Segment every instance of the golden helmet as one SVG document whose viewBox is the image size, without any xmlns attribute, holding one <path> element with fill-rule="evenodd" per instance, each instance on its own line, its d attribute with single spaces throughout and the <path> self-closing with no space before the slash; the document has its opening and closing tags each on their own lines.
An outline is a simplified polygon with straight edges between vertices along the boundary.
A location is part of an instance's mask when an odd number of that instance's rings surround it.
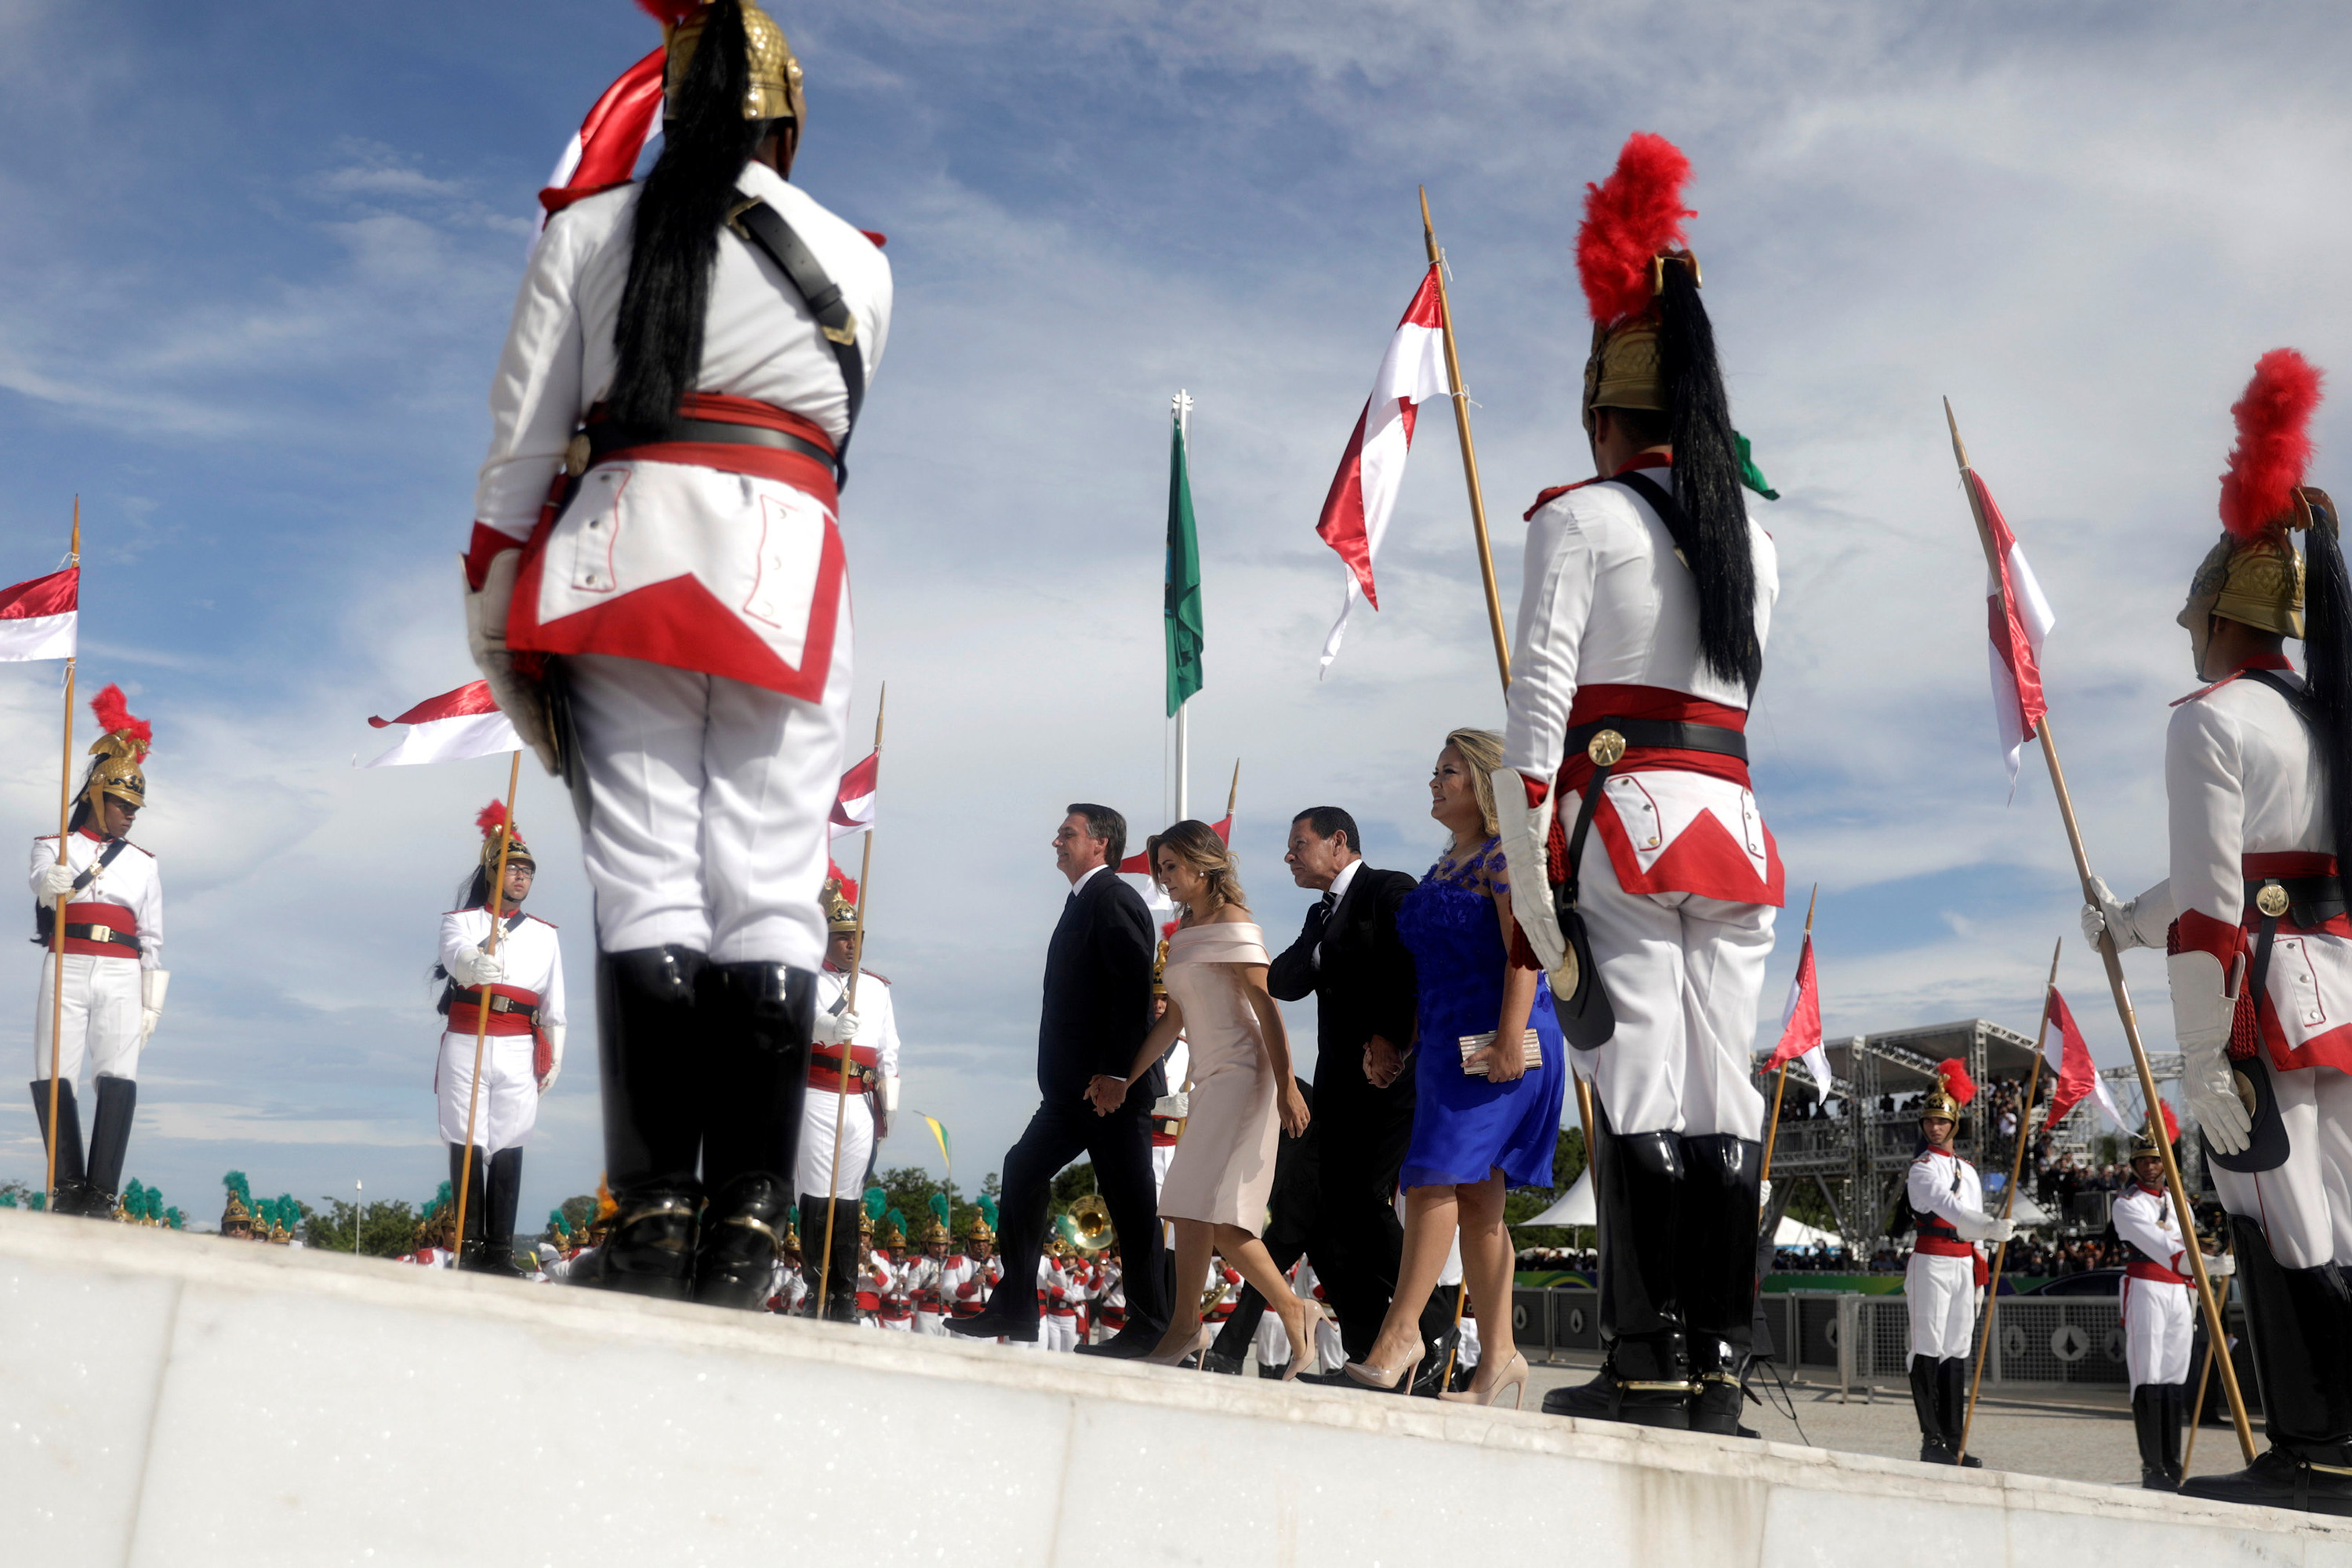
<svg viewBox="0 0 2352 1568">
<path fill-rule="evenodd" d="M 1595 410 L 1601 407 L 1670 412 L 1659 343 L 1659 297 L 1665 293 L 1668 269 L 1685 267 L 1694 286 L 1701 280 L 1697 259 L 1684 247 L 1684 220 L 1696 215 L 1682 206 L 1682 186 L 1689 173 L 1688 158 L 1662 137 L 1638 132 L 1624 144 L 1614 170 L 1603 183 L 1589 186 L 1577 243 L 1578 268 L 1594 327 L 1584 375 L 1583 420 L 1589 436 L 1595 427 Z"/>
<path fill-rule="evenodd" d="M 2146 1120 L 2134 1138 L 2128 1157 L 2133 1163 L 2142 1158 L 2162 1158 L 2165 1147 L 2177 1140 L 2179 1135 L 2178 1121 L 2168 1103 L 2159 1100 L 2158 1105 L 2164 1129 L 2162 1143 L 2158 1143 L 2156 1128 L 2158 1118 L 2152 1117 Z"/>
<path fill-rule="evenodd" d="M 2191 632 L 2201 668 L 2210 616 L 2217 615 L 2269 632 L 2298 638 L 2305 637 L 2305 564 L 2292 542 L 2293 532 L 2315 529 L 2338 533 L 2338 517 L 2326 492 L 2301 484 L 2312 450 L 2306 426 L 2319 401 L 2319 372 L 2294 350 L 2279 349 L 2263 355 L 2242 398 L 2231 409 L 2239 437 L 2221 480 L 2220 509 L 2225 531 L 2198 567 L 2178 623 Z"/>
<path fill-rule="evenodd" d="M 483 840 L 480 862 L 482 868 L 492 876 L 497 875 L 501 848 L 500 828 L 508 824 L 507 810 L 503 802 L 493 800 L 478 814 L 476 821 Z M 509 866 L 520 865 L 535 868 L 535 859 L 517 825 L 504 836 L 509 841 L 505 854 Z"/>
<path fill-rule="evenodd" d="M 828 931 L 834 933 L 855 933 L 858 929 L 857 907 L 853 885 L 839 877 L 827 877 L 820 900 L 825 911 Z"/>
<path fill-rule="evenodd" d="M 804 124 L 802 68 L 779 26 L 752 0 L 740 0 L 747 44 L 748 82 L 742 117 L 747 121 L 789 120 Z M 711 6 L 693 0 L 639 0 L 646 9 L 662 21 L 667 57 L 665 74 L 665 117 L 673 117 L 688 70 L 705 27 Z"/>
<path fill-rule="evenodd" d="M 1976 1087 L 1961 1059 L 1954 1057 L 1938 1063 L 1936 1068 L 1937 1086 L 1924 1098 L 1919 1112 L 1920 1119 L 1941 1118 L 1958 1123 L 1962 1110 L 1975 1098 Z"/>
<path fill-rule="evenodd" d="M 84 799 L 91 815 L 102 825 L 101 798 L 110 794 L 136 807 L 144 807 L 143 761 L 152 747 L 152 726 L 131 714 L 120 686 L 110 684 L 98 694 L 91 705 L 101 735 L 89 749 L 95 759 L 84 787 Z"/>
</svg>

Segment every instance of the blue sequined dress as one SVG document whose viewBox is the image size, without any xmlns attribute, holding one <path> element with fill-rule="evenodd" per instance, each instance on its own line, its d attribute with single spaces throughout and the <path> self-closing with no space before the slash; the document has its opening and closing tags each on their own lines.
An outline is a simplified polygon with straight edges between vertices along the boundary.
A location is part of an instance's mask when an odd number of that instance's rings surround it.
<svg viewBox="0 0 2352 1568">
<path fill-rule="evenodd" d="M 1400 1177 L 1403 1186 L 1475 1184 L 1499 1167 L 1507 1187 L 1549 1186 L 1568 1073 L 1566 1056 L 1548 985 L 1540 977 L 1528 1025 L 1538 1032 L 1542 1062 L 1508 1085 L 1464 1073 L 1457 1040 L 1498 1028 L 1507 954 L 1492 892 L 1507 889 L 1504 856 L 1491 837 L 1464 861 L 1441 860 L 1406 897 L 1397 913 L 1397 932 L 1414 958 L 1419 990 L 1415 1109 L 1411 1143 Z"/>
</svg>

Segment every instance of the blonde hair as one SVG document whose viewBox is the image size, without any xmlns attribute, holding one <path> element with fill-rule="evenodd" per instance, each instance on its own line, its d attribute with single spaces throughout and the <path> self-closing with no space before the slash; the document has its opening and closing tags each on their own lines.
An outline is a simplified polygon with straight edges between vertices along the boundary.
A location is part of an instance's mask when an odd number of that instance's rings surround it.
<svg viewBox="0 0 2352 1568">
<path fill-rule="evenodd" d="M 1472 773 L 1475 798 L 1480 812 L 1486 837 L 1492 838 L 1499 836 L 1499 820 L 1490 775 L 1504 766 L 1503 736 L 1493 731 L 1473 728 L 1459 728 L 1448 732 L 1444 745 L 1459 752 Z"/>
<path fill-rule="evenodd" d="M 1163 846 L 1207 881 L 1211 913 L 1228 904 L 1244 910 L 1248 909 L 1231 851 L 1208 825 L 1188 818 L 1147 839 L 1146 852 L 1154 883 L 1163 886 L 1157 855 Z"/>
</svg>

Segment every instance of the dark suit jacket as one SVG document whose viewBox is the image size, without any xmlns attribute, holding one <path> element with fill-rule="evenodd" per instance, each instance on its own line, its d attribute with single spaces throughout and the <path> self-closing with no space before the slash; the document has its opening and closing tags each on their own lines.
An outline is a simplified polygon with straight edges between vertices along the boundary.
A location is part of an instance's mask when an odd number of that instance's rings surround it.
<svg viewBox="0 0 2352 1568">
<path fill-rule="evenodd" d="M 1038 1083 L 1049 1104 L 1076 1098 L 1096 1074 L 1125 1076 L 1151 1025 L 1151 969 L 1156 946 L 1150 914 L 1140 896 L 1113 870 L 1106 868 L 1067 900 L 1048 947 L 1039 1037 Z M 1128 1102 L 1146 1109 L 1164 1091 L 1164 1074 L 1157 1065 L 1131 1092 Z"/>
<path fill-rule="evenodd" d="M 1408 1143 L 1415 1099 L 1411 1068 L 1389 1089 L 1375 1089 L 1362 1075 L 1362 1047 L 1377 1033 L 1402 1050 L 1412 1038 L 1417 996 L 1412 959 L 1396 932 L 1396 911 L 1416 882 L 1411 875 L 1360 865 L 1323 933 L 1320 968 L 1312 962 L 1311 917 L 1297 941 L 1270 963 L 1268 988 L 1276 998 L 1296 1001 L 1313 993 L 1318 1003 L 1316 1116 L 1328 1125 L 1321 1155 L 1326 1164 L 1352 1153 L 1372 1162 L 1375 1180 L 1393 1181 Z"/>
</svg>

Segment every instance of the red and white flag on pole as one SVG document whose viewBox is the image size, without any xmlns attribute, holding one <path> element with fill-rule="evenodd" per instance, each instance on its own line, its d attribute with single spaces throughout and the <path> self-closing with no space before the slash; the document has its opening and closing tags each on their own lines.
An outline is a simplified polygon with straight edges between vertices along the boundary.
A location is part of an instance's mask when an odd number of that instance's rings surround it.
<svg viewBox="0 0 2352 1568">
<path fill-rule="evenodd" d="M 45 576 L 0 589 L 0 661 L 25 661 L 75 658 L 77 642 L 79 567 L 69 567 Z"/>
<path fill-rule="evenodd" d="M 842 775 L 835 804 L 830 814 L 830 837 L 836 839 L 872 828 L 875 824 L 878 773 L 878 752 L 856 764 Z"/>
<path fill-rule="evenodd" d="M 2118 1110 L 2105 1082 L 2096 1070 L 2088 1047 L 2061 994 L 2053 986 L 2045 1007 L 2045 1020 L 2052 1027 L 2044 1031 L 2044 1058 L 2055 1079 L 2047 1125 L 2054 1125 L 2087 1096 L 2094 1097 L 2111 1121 L 2122 1131 L 2135 1131 Z"/>
<path fill-rule="evenodd" d="M 1150 877 L 1152 873 L 1148 852 L 1139 852 L 1123 859 L 1117 868 L 1118 872 Z M 1221 843 L 1229 846 L 1234 817 L 1230 816 L 1210 826 Z"/>
<path fill-rule="evenodd" d="M 656 125 L 664 98 L 666 49 L 658 47 L 628 68 L 598 99 L 566 147 L 540 197 L 543 212 L 537 228 L 543 231 L 547 218 L 573 202 L 628 181 Z"/>
<path fill-rule="evenodd" d="M 525 742 L 492 699 L 487 681 L 478 680 L 420 703 L 393 720 L 371 716 L 368 724 L 378 729 L 406 725 L 409 731 L 393 748 L 361 766 L 374 767 L 460 761 L 522 750 Z"/>
<path fill-rule="evenodd" d="M 1996 717 L 2012 789 L 2018 777 L 2022 744 L 2035 736 L 2047 707 L 2038 662 L 2042 647 L 2054 622 L 2054 615 L 2042 594 L 2021 549 L 1980 477 L 1971 468 L 1963 468 L 1963 479 L 1990 533 L 1996 567 L 1989 574 L 1988 593 L 1991 685 Z"/>
<path fill-rule="evenodd" d="M 1436 264 L 1433 264 L 1406 310 L 1391 342 L 1324 505 L 1317 531 L 1339 555 L 1349 570 L 1340 615 L 1326 639 L 1319 662 L 1326 671 L 1339 651 L 1353 605 L 1360 595 L 1379 608 L 1372 565 L 1399 494 L 1420 402 L 1453 392 L 1444 366 L 1443 338 L 1444 317 Z"/>
<path fill-rule="evenodd" d="M 1832 1092 L 1832 1078 L 1823 1045 L 1822 1026 L 1811 938 L 1808 931 L 1803 940 L 1799 965 L 1784 1007 L 1782 1037 L 1764 1068 L 1769 1074 L 1792 1061 L 1803 1066 L 1824 1100 Z"/>
</svg>

